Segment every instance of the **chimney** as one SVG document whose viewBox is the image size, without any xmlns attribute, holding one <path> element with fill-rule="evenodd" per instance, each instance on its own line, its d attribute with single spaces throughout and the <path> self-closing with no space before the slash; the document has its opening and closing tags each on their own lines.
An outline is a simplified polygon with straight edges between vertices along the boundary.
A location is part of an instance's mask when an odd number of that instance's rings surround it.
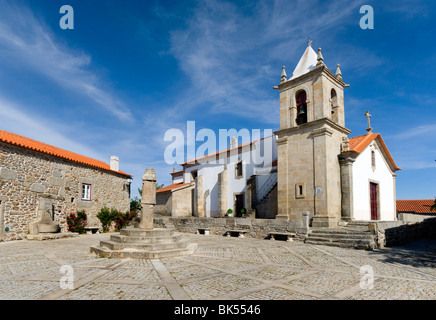
<svg viewBox="0 0 436 320">
<path fill-rule="evenodd" d="M 110 161 L 110 169 L 114 171 L 119 171 L 119 158 L 116 156 L 111 156 Z"/>
</svg>

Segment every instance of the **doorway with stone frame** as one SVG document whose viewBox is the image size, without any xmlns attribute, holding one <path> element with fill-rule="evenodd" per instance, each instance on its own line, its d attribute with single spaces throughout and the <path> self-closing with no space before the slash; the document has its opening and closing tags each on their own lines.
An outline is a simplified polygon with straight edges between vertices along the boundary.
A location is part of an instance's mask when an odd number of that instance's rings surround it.
<svg viewBox="0 0 436 320">
<path fill-rule="evenodd" d="M 242 215 L 241 210 L 244 209 L 245 209 L 245 192 L 241 192 L 243 193 L 234 193 L 234 203 L 235 213 L 235 217 L 241 217 Z"/>
</svg>

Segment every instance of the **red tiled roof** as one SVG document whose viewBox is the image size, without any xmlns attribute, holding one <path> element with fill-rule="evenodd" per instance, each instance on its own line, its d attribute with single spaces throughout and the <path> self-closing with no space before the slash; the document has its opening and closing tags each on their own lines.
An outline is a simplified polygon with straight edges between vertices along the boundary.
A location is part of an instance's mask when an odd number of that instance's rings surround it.
<svg viewBox="0 0 436 320">
<path fill-rule="evenodd" d="M 396 200 L 397 211 L 400 212 L 426 213 L 431 213 L 436 215 L 436 211 L 430 211 L 430 207 L 435 203 L 433 199 L 426 199 L 422 200 Z"/>
<path fill-rule="evenodd" d="M 172 175 L 178 175 L 182 173 L 183 173 L 184 170 L 182 169 L 183 170 L 176 171 L 169 173 Z"/>
<path fill-rule="evenodd" d="M 378 133 L 367 133 L 367 134 L 359 136 L 349 138 L 349 147 L 351 152 L 360 153 L 373 141 L 376 139 L 378 139 L 382 147 L 385 152 L 388 159 L 392 165 L 395 170 L 401 170 L 395 163 L 389 151 L 380 134 Z"/>
<path fill-rule="evenodd" d="M 164 192 L 171 191 L 184 186 L 189 185 L 192 183 L 185 183 L 181 182 L 179 183 L 175 183 L 164 187 L 157 190 L 156 193 L 160 193 Z"/>
<path fill-rule="evenodd" d="M 0 141 L 13 145 L 28 149 L 53 156 L 74 162 L 106 170 L 112 172 L 130 177 L 132 176 L 121 171 L 115 171 L 110 169 L 110 165 L 98 160 L 94 159 L 69 151 L 56 147 L 22 136 L 2 130 L 0 130 Z"/>
</svg>

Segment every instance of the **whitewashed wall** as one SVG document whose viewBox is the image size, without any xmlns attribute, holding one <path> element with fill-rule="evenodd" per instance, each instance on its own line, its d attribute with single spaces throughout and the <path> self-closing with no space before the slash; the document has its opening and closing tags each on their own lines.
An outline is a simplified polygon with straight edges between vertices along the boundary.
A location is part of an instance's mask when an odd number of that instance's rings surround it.
<svg viewBox="0 0 436 320">
<path fill-rule="evenodd" d="M 226 158 L 227 166 L 227 178 L 228 183 L 227 194 L 227 201 L 228 207 L 235 211 L 234 204 L 234 194 L 244 192 L 245 194 L 245 205 L 247 208 L 247 194 L 246 185 L 247 179 L 254 175 L 255 167 L 264 159 L 262 166 L 270 165 L 272 161 L 277 160 L 277 147 L 275 137 L 270 137 L 264 140 L 269 140 L 272 151 L 265 155 L 262 147 L 261 158 L 257 157 L 254 148 L 248 148 L 238 155 L 232 155 Z M 191 172 L 197 170 L 198 176 L 203 175 L 203 195 L 209 189 L 209 195 L 206 199 L 205 214 L 208 217 L 216 217 L 219 215 L 218 208 L 218 176 L 224 169 L 224 164 L 201 164 L 184 169 L 184 183 L 191 182 Z M 243 176 L 239 178 L 236 177 L 235 170 L 235 165 L 241 159 L 243 163 Z"/>
<path fill-rule="evenodd" d="M 378 183 L 379 187 L 379 220 L 390 221 L 396 220 L 395 204 L 395 194 L 393 174 L 386 160 L 380 150 L 381 146 L 375 141 L 359 155 L 353 165 L 353 196 L 354 220 L 370 220 L 371 215 L 370 206 L 370 182 Z M 371 150 L 375 151 L 376 166 L 374 171 L 371 165 Z"/>
</svg>

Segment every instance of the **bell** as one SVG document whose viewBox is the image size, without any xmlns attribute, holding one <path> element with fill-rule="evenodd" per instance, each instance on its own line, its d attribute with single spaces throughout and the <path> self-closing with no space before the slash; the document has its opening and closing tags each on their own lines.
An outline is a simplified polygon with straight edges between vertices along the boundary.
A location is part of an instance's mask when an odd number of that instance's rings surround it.
<svg viewBox="0 0 436 320">
<path fill-rule="evenodd" d="M 300 110 L 300 111 L 297 116 L 298 117 L 303 116 L 305 113 L 303 106 Z"/>
</svg>

